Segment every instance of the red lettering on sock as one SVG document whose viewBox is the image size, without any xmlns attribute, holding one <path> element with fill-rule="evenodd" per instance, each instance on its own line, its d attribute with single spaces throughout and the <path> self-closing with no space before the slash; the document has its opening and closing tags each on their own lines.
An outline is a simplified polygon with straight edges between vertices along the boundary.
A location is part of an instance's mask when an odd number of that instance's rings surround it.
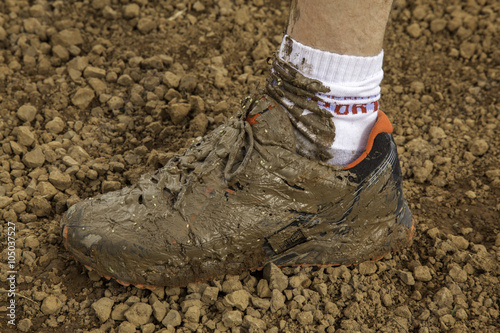
<svg viewBox="0 0 500 333">
<path fill-rule="evenodd" d="M 352 107 L 352 114 L 355 115 L 358 113 L 358 108 L 360 109 L 361 113 L 367 113 L 366 105 L 362 104 L 354 104 Z"/>
<path fill-rule="evenodd" d="M 339 115 L 347 115 L 349 112 L 349 106 L 347 105 L 343 105 L 337 104 L 335 108 L 334 112 Z M 344 111 L 342 112 L 339 111 L 343 108 L 344 108 Z"/>
</svg>

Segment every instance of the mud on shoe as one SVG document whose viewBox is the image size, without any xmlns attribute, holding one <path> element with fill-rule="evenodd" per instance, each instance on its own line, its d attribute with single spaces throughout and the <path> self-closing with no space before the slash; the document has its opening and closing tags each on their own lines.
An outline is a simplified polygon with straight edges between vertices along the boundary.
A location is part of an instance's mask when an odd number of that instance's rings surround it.
<svg viewBox="0 0 500 333">
<path fill-rule="evenodd" d="M 348 166 L 333 166 L 319 160 L 297 154 L 298 150 L 294 124 L 289 111 L 280 104 L 275 87 L 268 85 L 267 92 L 244 101 L 243 109 L 225 123 L 186 150 L 183 154 L 174 156 L 164 167 L 151 174 L 143 175 L 138 183 L 133 186 L 85 200 L 69 208 L 61 222 L 65 246 L 79 262 L 103 275 L 117 279 L 120 283 L 146 286 L 181 285 L 229 273 L 234 274 L 272 262 L 278 265 L 332 265 L 351 264 L 378 258 L 407 244 L 413 233 L 413 219 L 402 194 L 401 174 L 395 145 L 391 135 L 392 127 L 382 111 L 372 132 L 364 155 Z"/>
</svg>

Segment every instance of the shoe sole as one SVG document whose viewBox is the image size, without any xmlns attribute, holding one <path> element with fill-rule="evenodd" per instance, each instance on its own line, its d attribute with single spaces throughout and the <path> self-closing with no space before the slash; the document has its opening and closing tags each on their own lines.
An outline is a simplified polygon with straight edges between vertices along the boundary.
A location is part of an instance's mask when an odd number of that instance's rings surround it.
<svg viewBox="0 0 500 333">
<path fill-rule="evenodd" d="M 155 290 L 164 286 L 157 286 L 124 281 L 116 277 L 102 273 L 95 268 L 84 264 L 83 266 L 90 271 L 93 271 L 107 280 L 113 280 L 125 287 L 134 286 L 139 289 Z M 388 254 L 392 252 L 397 252 L 411 242 L 414 236 L 416 228 L 414 219 L 413 217 L 409 230 L 408 237 L 399 249 L 395 251 L 387 251 L 378 256 L 362 262 L 371 261 L 376 262 L 381 260 Z M 343 265 L 348 267 L 360 264 L 361 262 L 352 262 L 354 263 L 340 264 L 335 263 L 329 264 L 277 264 L 278 267 L 337 267 Z M 79 260 L 72 254 L 67 245 L 67 240 L 68 230 L 66 225 L 64 225 L 62 231 L 63 244 L 66 249 L 77 262 Z M 262 270 L 264 266 L 253 268 L 249 268 L 250 271 L 257 271 Z M 209 281 L 217 278 L 213 276 L 199 280 L 205 281 Z M 170 287 L 176 287 L 175 285 Z"/>
</svg>

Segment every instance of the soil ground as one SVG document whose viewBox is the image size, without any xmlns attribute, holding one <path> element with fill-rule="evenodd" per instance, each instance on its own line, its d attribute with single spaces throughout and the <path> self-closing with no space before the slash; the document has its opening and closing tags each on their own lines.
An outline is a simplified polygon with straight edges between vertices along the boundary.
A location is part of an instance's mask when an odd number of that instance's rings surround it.
<svg viewBox="0 0 500 333">
<path fill-rule="evenodd" d="M 284 268 L 268 267 L 268 271 L 247 273 L 180 288 L 161 288 L 150 292 L 103 279 L 76 263 L 60 244 L 59 220 L 70 205 L 83 199 L 132 184 L 141 173 L 157 169 L 194 139 L 213 129 L 239 108 L 239 101 L 265 79 L 269 66 L 268 59 L 279 46 L 288 13 L 289 1 L 197 0 L 122 0 L 48 1 L 7 0 L 0 2 L 0 183 L 1 251 L 0 332 L 342 332 L 499 332 L 500 186 L 499 145 L 500 97 L 500 4 L 497 0 L 395 1 L 385 41 L 384 77 L 381 105 L 393 123 L 404 177 L 404 192 L 418 224 L 413 245 L 378 262 L 338 268 Z M 16 298 L 9 297 L 8 221 L 15 226 Z M 11 299 L 15 299 L 15 326 L 8 325 Z"/>
</svg>

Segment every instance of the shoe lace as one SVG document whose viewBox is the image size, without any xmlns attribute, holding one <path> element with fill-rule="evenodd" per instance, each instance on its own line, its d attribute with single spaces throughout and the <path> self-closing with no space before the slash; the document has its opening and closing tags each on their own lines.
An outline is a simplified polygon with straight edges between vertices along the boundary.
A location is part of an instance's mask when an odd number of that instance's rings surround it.
<svg viewBox="0 0 500 333">
<path fill-rule="evenodd" d="M 223 178 L 226 184 L 242 172 L 250 160 L 256 143 L 254 139 L 252 127 L 246 120 L 247 113 L 251 110 L 256 100 L 255 95 L 242 101 L 242 109 L 234 116 L 228 119 L 225 123 L 208 135 L 190 146 L 184 153 L 174 156 L 164 167 L 157 170 L 152 177 L 158 185 L 172 194 L 174 201 L 173 208 L 182 213 L 180 208 L 186 194 L 190 192 L 191 187 L 206 174 L 210 172 L 225 159 L 225 165 L 223 171 Z M 203 163 L 210 159 L 212 163 Z"/>
</svg>

